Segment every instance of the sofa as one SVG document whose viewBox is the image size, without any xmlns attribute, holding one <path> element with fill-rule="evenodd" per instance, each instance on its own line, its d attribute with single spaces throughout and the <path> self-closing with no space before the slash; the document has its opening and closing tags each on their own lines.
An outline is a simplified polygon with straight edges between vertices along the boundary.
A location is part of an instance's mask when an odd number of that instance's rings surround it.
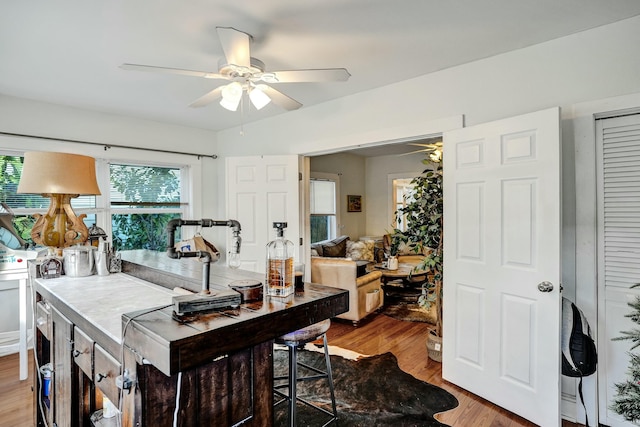
<svg viewBox="0 0 640 427">
<path fill-rule="evenodd" d="M 349 311 L 336 317 L 351 321 L 356 327 L 361 320 L 384 306 L 384 296 L 381 287 L 381 279 L 382 273 L 379 271 L 367 272 L 366 267 L 372 260 L 372 245 L 368 244 L 364 245 L 359 242 L 349 244 L 350 240 L 347 236 L 341 236 L 335 239 L 316 243 L 312 246 L 311 269 L 311 282 L 327 286 L 349 290 Z M 371 254 L 361 248 L 371 246 Z M 352 251 L 347 251 L 348 245 Z M 352 259 L 362 257 L 366 259 Z"/>
</svg>

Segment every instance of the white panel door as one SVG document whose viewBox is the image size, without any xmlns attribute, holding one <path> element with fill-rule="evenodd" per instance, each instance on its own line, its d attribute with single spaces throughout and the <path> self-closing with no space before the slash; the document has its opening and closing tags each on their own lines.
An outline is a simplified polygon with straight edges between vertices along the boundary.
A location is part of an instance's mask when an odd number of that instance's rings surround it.
<svg viewBox="0 0 640 427">
<path fill-rule="evenodd" d="M 443 375 L 445 379 L 544 427 L 560 425 L 560 328 L 561 317 L 560 268 L 560 151 L 559 108 L 555 108 L 444 133 L 444 218 Z M 537 286 L 548 281 L 554 288 L 549 292 L 541 292 Z"/>
<path fill-rule="evenodd" d="M 266 244 L 276 236 L 272 226 L 273 222 L 288 222 L 288 227 L 284 234 L 297 248 L 299 240 L 299 189 L 298 156 L 293 155 L 285 156 L 261 156 L 231 157 L 226 159 L 226 177 L 227 187 L 226 196 L 228 217 L 239 221 L 242 228 L 241 264 L 240 268 L 258 272 L 265 272 Z"/>
</svg>

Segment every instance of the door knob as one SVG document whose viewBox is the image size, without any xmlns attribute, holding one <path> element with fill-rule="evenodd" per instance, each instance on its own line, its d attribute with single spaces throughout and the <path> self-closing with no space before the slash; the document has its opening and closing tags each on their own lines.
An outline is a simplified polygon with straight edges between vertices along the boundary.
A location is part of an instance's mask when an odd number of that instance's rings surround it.
<svg viewBox="0 0 640 427">
<path fill-rule="evenodd" d="M 539 283 L 537 287 L 540 292 L 550 292 L 552 291 L 554 287 L 552 283 L 547 281 L 542 281 L 544 282 Z"/>
</svg>

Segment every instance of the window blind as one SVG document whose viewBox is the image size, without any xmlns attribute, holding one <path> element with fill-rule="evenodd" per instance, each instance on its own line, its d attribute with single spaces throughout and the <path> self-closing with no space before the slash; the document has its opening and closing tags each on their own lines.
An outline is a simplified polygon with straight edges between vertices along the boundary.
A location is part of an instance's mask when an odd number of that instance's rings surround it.
<svg viewBox="0 0 640 427">
<path fill-rule="evenodd" d="M 310 211 L 312 215 L 336 215 L 336 203 L 335 182 L 331 181 L 317 180 L 310 180 Z"/>
<path fill-rule="evenodd" d="M 156 208 L 181 207 L 180 186 L 180 168 L 155 167 L 117 164 L 110 164 L 110 170 L 111 183 L 109 191 L 111 208 L 118 207 L 143 208 L 147 207 Z"/>
</svg>

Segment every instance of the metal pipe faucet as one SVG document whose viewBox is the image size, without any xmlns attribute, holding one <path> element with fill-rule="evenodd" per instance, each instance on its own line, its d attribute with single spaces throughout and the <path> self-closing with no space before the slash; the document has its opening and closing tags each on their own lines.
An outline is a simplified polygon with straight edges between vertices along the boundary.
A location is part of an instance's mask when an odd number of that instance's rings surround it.
<svg viewBox="0 0 640 427">
<path fill-rule="evenodd" d="M 167 254 L 170 258 L 177 259 L 185 257 L 197 257 L 201 259 L 204 264 L 203 275 L 202 294 L 206 294 L 210 293 L 209 286 L 209 275 L 211 259 L 211 255 L 206 251 L 184 252 L 175 249 L 175 231 L 178 227 L 185 226 L 198 226 L 202 227 L 225 226 L 231 227 L 233 231 L 232 243 L 232 247 L 229 253 L 229 267 L 237 269 L 240 265 L 240 259 L 239 257 L 241 245 L 241 236 L 240 238 L 241 226 L 237 220 L 214 220 L 210 219 L 190 220 L 185 220 L 178 218 L 169 221 L 166 227 L 168 236 Z"/>
</svg>

